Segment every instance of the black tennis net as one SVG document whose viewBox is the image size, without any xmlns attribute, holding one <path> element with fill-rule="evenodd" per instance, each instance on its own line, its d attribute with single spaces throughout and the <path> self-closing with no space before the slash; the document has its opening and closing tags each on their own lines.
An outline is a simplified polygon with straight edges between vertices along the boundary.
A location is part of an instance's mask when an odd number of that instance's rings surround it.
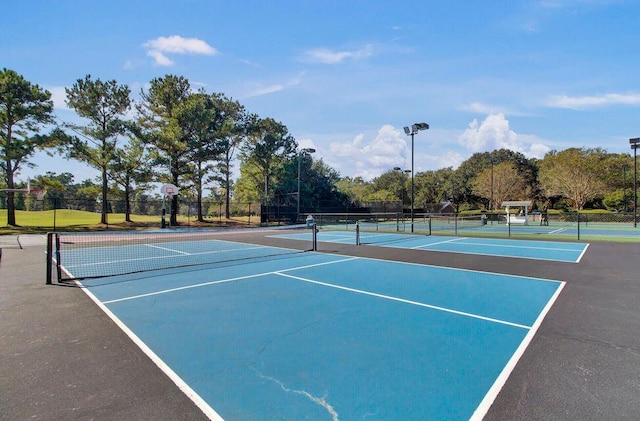
<svg viewBox="0 0 640 421">
<path fill-rule="evenodd" d="M 96 278 L 175 268 L 222 263 L 240 264 L 244 261 L 255 259 L 262 259 L 310 251 L 316 248 L 316 229 L 292 227 L 275 229 L 211 230 L 178 229 L 172 230 L 80 233 L 48 233 L 47 250 L 47 268 L 46 281 L 49 285 L 55 278 L 59 282 L 78 279 Z"/>
</svg>

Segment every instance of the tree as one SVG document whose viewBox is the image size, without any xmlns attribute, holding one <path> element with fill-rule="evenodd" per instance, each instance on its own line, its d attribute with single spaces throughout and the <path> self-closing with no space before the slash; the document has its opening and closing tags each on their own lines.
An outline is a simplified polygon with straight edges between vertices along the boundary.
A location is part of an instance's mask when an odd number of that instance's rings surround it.
<svg viewBox="0 0 640 421">
<path fill-rule="evenodd" d="M 373 189 L 376 193 L 375 197 L 380 198 L 379 200 L 398 201 L 404 203 L 405 199 L 410 200 L 410 194 L 407 185 L 410 189 L 410 174 L 407 174 L 399 170 L 390 170 L 373 179 L 371 182 Z"/>
<path fill-rule="evenodd" d="M 471 183 L 473 194 L 489 201 L 493 197 L 493 205 L 491 210 L 495 210 L 503 202 L 509 200 L 523 200 L 527 198 L 526 185 L 524 179 L 514 164 L 509 162 L 503 162 L 486 169 L 479 173 Z"/>
<path fill-rule="evenodd" d="M 39 135 L 42 126 L 52 122 L 52 115 L 53 105 L 50 92 L 30 83 L 15 71 L 4 68 L 0 73 L 0 167 L 8 190 L 7 195 L 7 224 L 12 226 L 16 224 L 15 217 L 15 203 L 14 198 L 15 178 L 23 165 L 28 166 L 32 165 L 28 160 L 35 152 L 55 145 L 58 138 L 57 136 L 43 136 Z"/>
<path fill-rule="evenodd" d="M 358 207 L 365 201 L 367 196 L 373 191 L 372 185 L 364 180 L 362 177 L 357 177 L 353 178 L 349 177 L 344 177 L 336 183 L 337 191 L 347 196 L 351 204 Z"/>
<path fill-rule="evenodd" d="M 258 169 L 264 186 L 263 199 L 268 200 L 271 198 L 269 188 L 271 180 L 274 175 L 282 166 L 286 161 L 294 155 L 297 147 L 296 141 L 288 132 L 287 127 L 271 118 L 262 119 L 254 118 L 249 132 L 249 136 L 242 149 L 242 154 L 241 158 Z"/>
<path fill-rule="evenodd" d="M 432 205 L 432 211 L 439 211 L 440 207 L 440 203 L 452 197 L 447 188 L 450 185 L 449 180 L 453 177 L 454 171 L 451 167 L 433 171 L 429 171 L 418 173 L 414 176 L 415 204 L 420 207 L 427 209 L 428 205 Z"/>
<path fill-rule="evenodd" d="M 230 219 L 230 200 L 233 184 L 231 178 L 231 174 L 236 151 L 246 137 L 248 128 L 249 119 L 243 106 L 237 102 L 220 95 L 219 98 L 220 104 L 221 116 L 225 119 L 220 132 L 222 152 L 220 158 L 215 166 L 216 172 L 211 178 L 212 181 L 216 181 L 223 191 L 225 198 L 225 217 Z"/>
<path fill-rule="evenodd" d="M 184 189 L 189 186 L 181 186 L 181 181 L 191 172 L 189 157 L 189 129 L 181 125 L 179 118 L 181 106 L 191 94 L 189 81 L 184 77 L 168 75 L 163 78 L 156 78 L 151 81 L 148 91 L 141 90 L 141 101 L 137 107 L 139 114 L 138 122 L 140 129 L 137 134 L 148 144 L 153 146 L 153 160 L 156 165 L 168 166 L 169 172 L 168 176 L 157 174 L 159 182 L 169 182 Z M 178 201 L 177 194 L 171 201 L 170 225 L 177 225 Z"/>
<path fill-rule="evenodd" d="M 117 156 L 117 145 L 118 135 L 126 134 L 126 126 L 124 118 L 131 107 L 130 90 L 126 85 L 120 85 L 114 80 L 104 82 L 99 79 L 93 80 L 89 74 L 84 79 L 80 79 L 70 88 L 65 88 L 68 106 L 72 108 L 82 117 L 88 119 L 89 123 L 85 126 L 75 126 L 74 128 L 83 134 L 83 138 L 76 138 L 69 152 L 70 156 L 87 163 L 101 172 L 102 183 L 101 196 L 101 224 L 107 224 L 108 203 L 107 199 L 108 187 L 108 173 L 110 168 Z"/>
<path fill-rule="evenodd" d="M 125 207 L 125 221 L 131 222 L 131 199 L 134 193 L 134 188 L 137 187 L 139 191 L 145 191 L 144 184 L 151 181 L 152 177 L 152 171 L 150 166 L 146 164 L 147 156 L 144 143 L 138 138 L 133 137 L 127 145 L 117 150 L 115 160 L 112 166 L 110 176 L 116 184 L 122 187 L 124 191 Z"/>
<path fill-rule="evenodd" d="M 597 197 L 603 197 L 605 192 L 605 183 L 603 182 L 604 166 L 607 156 L 606 152 L 599 148 L 594 149 L 580 148 L 571 148 L 560 152 L 554 150 L 546 154 L 544 158 L 540 163 L 540 181 L 548 197 L 555 196 L 562 196 L 569 200 L 572 207 L 576 210 L 582 210 L 587 202 Z"/>
<path fill-rule="evenodd" d="M 222 151 L 221 143 L 219 139 L 219 132 L 223 123 L 219 116 L 219 111 L 215 95 L 210 96 L 203 92 L 189 95 L 177 108 L 176 117 L 179 126 L 183 128 L 186 135 L 187 149 L 187 157 L 190 169 L 189 174 L 193 187 L 196 191 L 197 211 L 197 220 L 200 222 L 204 221 L 202 210 L 203 189 L 206 176 L 213 168 L 212 161 L 216 160 Z"/>
</svg>

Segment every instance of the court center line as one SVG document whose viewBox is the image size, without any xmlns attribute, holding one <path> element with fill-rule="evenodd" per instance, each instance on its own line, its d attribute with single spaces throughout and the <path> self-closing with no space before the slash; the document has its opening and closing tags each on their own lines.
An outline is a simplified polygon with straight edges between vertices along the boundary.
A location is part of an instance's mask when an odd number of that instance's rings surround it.
<svg viewBox="0 0 640 421">
<path fill-rule="evenodd" d="M 192 253 L 185 252 L 178 250 L 170 248 L 158 246 L 153 244 L 144 244 L 145 246 L 158 249 L 181 254 L 185 255 L 189 255 Z"/>
<path fill-rule="evenodd" d="M 437 242 L 424 245 L 416 246 L 410 248 L 412 249 L 416 249 L 430 247 L 436 245 L 461 241 L 467 239 L 466 237 L 462 237 L 460 238 L 456 238 Z"/>
<path fill-rule="evenodd" d="M 158 295 L 196 288 L 225 283 L 265 276 L 276 274 L 283 274 L 283 272 L 291 271 L 326 265 L 345 262 L 358 259 L 360 258 L 354 257 L 332 261 L 306 265 L 277 271 L 273 271 L 219 280 L 205 282 L 197 284 L 178 287 L 142 294 L 126 297 L 104 301 L 103 304 L 109 304 L 126 301 Z"/>
<path fill-rule="evenodd" d="M 313 280 L 276 271 L 275 274 L 309 283 L 315 284 L 332 288 L 353 292 L 360 294 L 366 295 L 418 306 L 463 316 L 505 325 L 528 330 L 532 327 L 524 325 L 488 317 L 447 308 L 395 297 L 371 292 Z"/>
</svg>

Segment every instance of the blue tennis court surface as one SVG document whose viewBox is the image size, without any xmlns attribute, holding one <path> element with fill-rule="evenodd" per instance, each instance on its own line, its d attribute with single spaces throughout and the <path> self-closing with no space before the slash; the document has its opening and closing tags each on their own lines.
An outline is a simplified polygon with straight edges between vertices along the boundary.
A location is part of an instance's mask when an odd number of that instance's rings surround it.
<svg viewBox="0 0 640 421">
<path fill-rule="evenodd" d="M 367 419 L 374 420 L 436 419 L 441 420 L 479 419 L 483 417 L 565 284 L 558 281 L 308 252 L 288 255 L 252 259 L 239 264 L 216 264 L 84 280 L 86 291 L 211 418 L 231 420 Z M 152 246 L 147 256 L 136 250 L 135 259 L 153 259 Z M 163 245 L 162 252 L 171 254 L 171 245 Z M 186 254 L 183 248 L 174 250 L 176 257 Z M 254 247 L 238 243 L 233 248 Z"/>
<path fill-rule="evenodd" d="M 588 244 L 564 242 L 502 239 L 462 237 L 458 236 L 432 236 L 377 232 L 360 232 L 360 238 L 361 244 L 367 245 L 448 252 L 520 258 L 578 263 L 588 248 Z M 322 231 L 318 233 L 318 241 L 346 244 L 355 244 L 355 233 L 351 231 Z M 278 237 L 293 239 L 306 239 L 309 234 L 287 234 Z"/>
</svg>

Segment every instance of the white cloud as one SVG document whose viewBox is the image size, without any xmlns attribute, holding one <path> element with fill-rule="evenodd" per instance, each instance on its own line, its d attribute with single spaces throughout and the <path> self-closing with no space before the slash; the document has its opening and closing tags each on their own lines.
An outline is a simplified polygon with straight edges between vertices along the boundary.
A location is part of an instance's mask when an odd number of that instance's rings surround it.
<svg viewBox="0 0 640 421">
<path fill-rule="evenodd" d="M 323 48 L 312 49 L 305 52 L 303 54 L 302 60 L 310 63 L 333 64 L 337 64 L 349 60 L 356 61 L 366 59 L 373 56 L 375 53 L 375 48 L 370 43 L 361 48 L 353 50 L 334 50 Z"/>
<path fill-rule="evenodd" d="M 247 98 L 260 96 L 269 94 L 281 91 L 288 87 L 296 86 L 302 82 L 302 77 L 304 74 L 304 72 L 297 76 L 292 78 L 287 81 L 283 84 L 263 85 L 259 83 L 253 83 L 248 92 L 243 97 Z"/>
<path fill-rule="evenodd" d="M 640 105 L 640 94 L 623 94 L 612 93 L 600 95 L 575 97 L 565 96 L 553 96 L 547 103 L 548 106 L 555 108 L 563 108 L 579 110 L 579 109 L 596 108 L 604 107 L 612 105 Z"/>
<path fill-rule="evenodd" d="M 175 62 L 170 59 L 162 53 L 158 51 L 154 50 L 147 51 L 147 55 L 153 58 L 156 64 L 167 67 L 175 64 Z"/>
<path fill-rule="evenodd" d="M 203 55 L 216 55 L 220 52 L 208 44 L 204 41 L 196 38 L 187 38 L 177 35 L 166 37 L 160 37 L 148 41 L 142 45 L 148 50 L 147 55 L 153 58 L 158 65 L 163 66 L 171 66 L 175 62 L 169 58 L 166 54 L 180 54 Z"/>
<path fill-rule="evenodd" d="M 405 166 L 407 147 L 407 143 L 403 132 L 390 125 L 383 125 L 378 131 L 375 138 L 367 142 L 364 134 L 359 134 L 349 142 L 332 142 L 329 147 L 329 155 L 331 156 L 332 164 L 337 166 L 338 170 L 342 172 L 345 166 L 348 173 L 369 180 L 397 166 Z"/>
<path fill-rule="evenodd" d="M 45 88 L 51 93 L 51 98 L 54 104 L 54 109 L 69 109 L 66 103 L 66 94 L 65 87 L 61 86 L 56 86 L 52 87 Z"/>
<path fill-rule="evenodd" d="M 551 149 L 544 144 L 541 140 L 529 135 L 519 135 L 515 131 L 511 130 L 509 122 L 505 117 L 503 113 L 488 115 L 485 120 L 480 123 L 477 119 L 474 119 L 460 137 L 459 140 L 470 152 L 481 152 L 504 148 L 521 153 L 528 157 L 533 157 L 540 158 Z"/>
</svg>

